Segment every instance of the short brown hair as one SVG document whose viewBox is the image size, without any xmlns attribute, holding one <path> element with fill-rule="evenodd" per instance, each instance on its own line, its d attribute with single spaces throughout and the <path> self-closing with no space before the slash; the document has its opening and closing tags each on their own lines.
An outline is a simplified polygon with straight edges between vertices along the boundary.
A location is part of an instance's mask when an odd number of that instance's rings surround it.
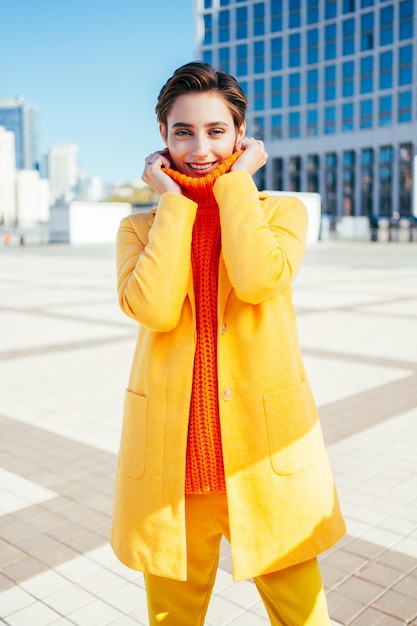
<svg viewBox="0 0 417 626">
<path fill-rule="evenodd" d="M 185 64 L 176 70 L 160 91 L 155 109 L 159 123 L 167 129 L 167 118 L 176 99 L 182 95 L 192 92 L 206 92 L 215 91 L 224 97 L 233 119 L 236 128 L 240 128 L 245 120 L 247 105 L 247 99 L 237 80 L 224 70 L 214 68 L 208 63 L 195 61 Z"/>
</svg>

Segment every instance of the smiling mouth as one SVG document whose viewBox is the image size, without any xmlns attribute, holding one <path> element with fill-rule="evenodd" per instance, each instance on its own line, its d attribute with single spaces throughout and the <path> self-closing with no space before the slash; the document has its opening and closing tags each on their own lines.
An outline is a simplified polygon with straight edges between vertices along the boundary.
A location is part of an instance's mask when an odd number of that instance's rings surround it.
<svg viewBox="0 0 417 626">
<path fill-rule="evenodd" d="M 217 162 L 212 162 L 210 163 L 200 163 L 202 164 L 196 163 L 188 163 L 188 166 L 194 171 L 203 172 L 211 168 L 216 165 Z"/>
</svg>

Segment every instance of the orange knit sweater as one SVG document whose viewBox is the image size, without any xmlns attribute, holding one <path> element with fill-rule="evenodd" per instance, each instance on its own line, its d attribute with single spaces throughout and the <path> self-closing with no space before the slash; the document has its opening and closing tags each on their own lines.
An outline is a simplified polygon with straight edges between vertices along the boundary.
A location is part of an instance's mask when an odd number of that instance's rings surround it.
<svg viewBox="0 0 417 626">
<path fill-rule="evenodd" d="M 221 237 L 219 211 L 212 190 L 214 183 L 219 176 L 227 172 L 242 152 L 235 153 L 205 177 L 194 178 L 186 176 L 172 169 L 164 170 L 181 186 L 183 194 L 199 204 L 193 230 L 191 254 L 196 307 L 196 320 L 197 340 L 194 364 L 192 391 L 190 409 L 186 466 L 185 492 L 196 494 L 226 491 L 223 462 L 218 401 L 217 360 L 217 301 L 218 267 L 221 244 Z"/>
</svg>

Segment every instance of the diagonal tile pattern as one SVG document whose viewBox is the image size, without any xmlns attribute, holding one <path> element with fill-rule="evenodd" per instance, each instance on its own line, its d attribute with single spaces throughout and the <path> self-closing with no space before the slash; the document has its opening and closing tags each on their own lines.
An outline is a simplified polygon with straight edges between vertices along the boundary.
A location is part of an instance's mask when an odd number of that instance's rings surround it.
<svg viewBox="0 0 417 626">
<path fill-rule="evenodd" d="M 135 338 L 135 325 L 118 311 L 115 293 L 114 251 L 111 246 L 74 247 L 54 246 L 43 248 L 0 248 L 0 565 L 0 623 L 19 626 L 74 624 L 89 626 L 148 624 L 142 575 L 118 564 L 108 544 L 114 469 L 119 437 L 122 401 Z M 348 528 L 347 536 L 320 559 L 333 626 L 376 626 L 417 625 L 417 463 L 414 446 L 417 439 L 417 257 L 415 244 L 381 244 L 322 242 L 309 250 L 294 291 L 299 323 L 299 334 L 309 376 L 314 390 Z M 218 575 L 206 622 L 208 626 L 260 626 L 269 623 L 252 581 L 232 583 L 230 553 L 224 542 Z"/>
</svg>

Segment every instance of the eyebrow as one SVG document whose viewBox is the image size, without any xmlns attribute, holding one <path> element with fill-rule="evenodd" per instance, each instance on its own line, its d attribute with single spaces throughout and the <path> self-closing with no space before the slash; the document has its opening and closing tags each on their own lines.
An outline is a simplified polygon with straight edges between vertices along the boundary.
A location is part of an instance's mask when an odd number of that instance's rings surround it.
<svg viewBox="0 0 417 626">
<path fill-rule="evenodd" d="M 223 121 L 216 121 L 212 122 L 208 122 L 203 126 L 207 127 L 224 126 L 229 127 L 229 124 Z M 193 128 L 194 125 L 189 123 L 183 122 L 177 122 L 172 125 L 172 128 L 183 127 L 189 128 Z"/>
</svg>

